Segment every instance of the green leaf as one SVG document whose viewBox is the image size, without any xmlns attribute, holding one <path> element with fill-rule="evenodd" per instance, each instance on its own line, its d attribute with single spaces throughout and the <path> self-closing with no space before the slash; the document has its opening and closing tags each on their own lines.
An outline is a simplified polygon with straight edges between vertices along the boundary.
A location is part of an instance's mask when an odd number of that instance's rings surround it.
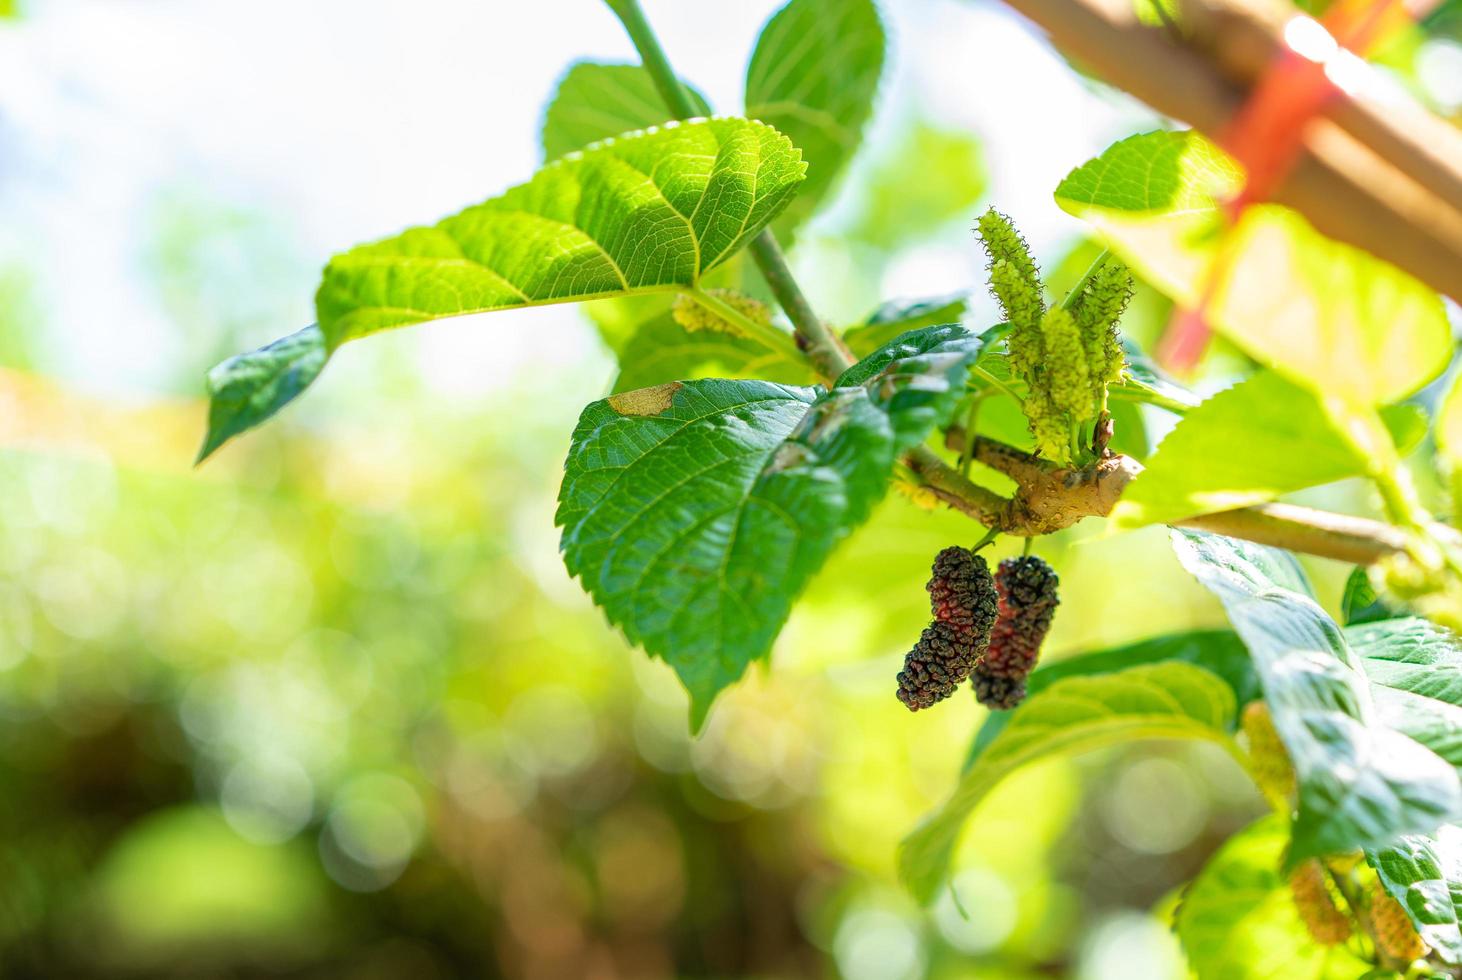
<svg viewBox="0 0 1462 980">
<path fill-rule="evenodd" d="M 1417 740 L 1409 722 L 1401 728 L 1388 700 L 1373 699 L 1367 668 L 1347 641 L 1347 636 L 1316 604 L 1291 555 L 1274 549 L 1206 533 L 1177 529 L 1172 532 L 1175 551 L 1186 568 L 1219 597 L 1254 659 L 1276 727 L 1297 773 L 1298 808 L 1293 827 L 1292 861 L 1386 844 L 1404 833 L 1427 832 L 1462 813 L 1462 786 L 1448 761 Z"/>
<path fill-rule="evenodd" d="M 267 420 L 301 393 L 322 371 L 327 359 L 324 337 L 318 325 L 313 325 L 256 350 L 235 356 L 214 367 L 208 374 L 207 387 L 210 398 L 208 430 L 197 459 L 200 463 L 232 437 Z"/>
<path fill-rule="evenodd" d="M 1196 980 L 1353 980 L 1369 968 L 1344 946 L 1320 946 L 1309 936 L 1284 876 L 1280 872 L 1288 837 L 1282 820 L 1272 816 L 1261 819 L 1227 841 L 1186 890 L 1177 910 L 1175 928 Z"/>
<path fill-rule="evenodd" d="M 873 0 L 790 0 L 764 26 L 748 66 L 745 88 L 746 115 L 784 131 L 802 151 L 809 168 L 803 192 L 777 224 L 778 234 L 787 232 L 807 218 L 824 200 L 861 141 L 864 127 L 871 114 L 883 66 L 886 42 L 884 29 Z"/>
<path fill-rule="evenodd" d="M 1396 617 L 1390 610 L 1368 601 L 1369 587 L 1355 586 L 1356 582 L 1366 582 L 1363 569 L 1355 569 L 1342 603 L 1352 623 L 1343 632 L 1362 662 L 1381 721 L 1437 752 L 1462 774 L 1462 674 L 1462 643 L 1455 634 L 1426 620 L 1413 617 Z M 1448 823 L 1429 835 L 1408 834 L 1385 846 L 1367 849 L 1366 856 L 1391 894 L 1402 905 L 1427 943 L 1449 963 L 1462 963 L 1462 936 L 1458 924 L 1462 895 L 1462 829 Z"/>
<path fill-rule="evenodd" d="M 328 265 L 316 300 L 320 324 L 332 349 L 347 340 L 394 327 L 469 313 L 695 286 L 703 274 L 731 256 L 787 205 L 806 171 L 795 145 L 769 126 L 743 119 L 711 119 L 667 126 L 606 141 L 545 166 L 529 182 L 440 222 L 338 255 Z"/>
<path fill-rule="evenodd" d="M 1458 372 L 1450 382 L 1447 393 L 1442 399 L 1438 408 L 1434 425 L 1439 468 L 1443 477 L 1449 484 L 1454 518 L 1462 517 L 1458 507 L 1462 507 L 1462 372 Z"/>
<path fill-rule="evenodd" d="M 979 354 L 979 339 L 958 328 L 931 328 L 855 367 L 857 381 L 828 391 L 751 381 L 706 380 L 672 383 L 613 396 L 587 406 L 574 433 L 557 515 L 567 567 L 628 638 L 672 665 L 692 695 L 692 723 L 699 728 L 716 694 L 741 676 L 749 662 L 766 656 L 797 595 L 835 547 L 884 495 L 898 447 L 926 436 L 950 385 L 963 386 L 961 371 Z"/>
<path fill-rule="evenodd" d="M 1231 246 L 1240 258 L 1221 273 L 1215 286 L 1214 323 L 1239 346 L 1291 376 L 1356 404 L 1375 406 L 1399 400 L 1421 388 L 1445 369 L 1452 350 L 1451 332 L 1440 297 L 1420 282 L 1364 251 L 1324 238 L 1295 212 L 1269 205 L 1248 210 L 1234 231 Z"/>
<path fill-rule="evenodd" d="M 1114 400 L 1109 403 L 1108 410 L 1111 417 L 1113 432 L 1109 447 L 1113 452 L 1129 456 L 1141 462 L 1147 459 L 1151 450 L 1148 438 L 1146 422 L 1140 406 L 1134 401 Z"/>
<path fill-rule="evenodd" d="M 1161 443 L 1144 470 L 1125 491 L 1112 515 L 1119 525 L 1130 528 L 1241 507 L 1273 499 L 1285 493 L 1366 473 L 1369 461 L 1350 445 L 1312 393 L 1271 371 L 1263 371 L 1211 397 L 1187 413 Z"/>
<path fill-rule="evenodd" d="M 1059 206 L 1090 223 L 1141 276 L 1189 310 L 1203 305 L 1213 327 L 1261 362 L 1312 388 L 1360 406 L 1377 406 L 1399 400 L 1422 386 L 1445 367 L 1451 350 L 1450 333 L 1440 299 L 1422 284 L 1364 251 L 1324 238 L 1295 213 L 1274 205 L 1249 206 L 1232 229 L 1226 229 L 1219 202 L 1235 194 L 1243 178 L 1237 165 L 1213 145 L 1193 132 L 1154 132 L 1125 139 L 1067 176 L 1055 192 Z"/>
<path fill-rule="evenodd" d="M 1233 724 L 1237 705 L 1233 689 L 1214 673 L 1187 663 L 1170 661 L 1135 666 L 1103 675 L 1069 677 L 1055 681 L 1026 700 L 963 775 L 951 799 L 903 842 L 900 852 L 900 875 L 921 902 L 932 900 L 941 882 L 960 832 L 971 812 L 1006 775 L 1029 763 L 1059 753 L 1084 751 L 1121 741 L 1146 738 L 1226 738 Z"/>
<path fill-rule="evenodd" d="M 806 170 L 792 142 L 766 125 L 743 119 L 714 119 L 674 124 L 605 141 L 544 166 L 529 182 L 444 220 L 334 257 L 326 268 L 316 299 L 319 327 L 327 353 L 349 340 L 390 328 L 470 313 L 608 297 L 642 297 L 696 286 L 704 275 L 729 259 L 787 205 Z M 268 417 L 254 412 L 222 438 Z M 301 392 L 298 384 L 271 411 Z"/>
<path fill-rule="evenodd" d="M 844 372 L 836 382 L 837 387 L 865 386 L 873 400 L 887 411 L 894 424 L 896 449 L 901 451 L 921 441 L 939 423 L 947 419 L 964 393 L 964 384 L 971 365 L 979 358 L 983 345 L 982 339 L 957 324 L 945 324 L 908 331 L 900 335 Z"/>
<path fill-rule="evenodd" d="M 1179 4 L 1173 0 L 1134 0 L 1131 6 L 1140 23 L 1155 27 L 1166 27 L 1171 24 L 1182 24 L 1182 11 Z"/>
<path fill-rule="evenodd" d="M 769 380 L 792 384 L 809 384 L 816 380 L 806 360 L 794 360 L 752 339 L 726 333 L 707 331 L 688 331 L 666 311 L 640 325 L 619 352 L 620 372 L 614 384 L 615 393 L 671 382 L 716 377 Z"/>
<path fill-rule="evenodd" d="M 1347 626 L 1343 632 L 1354 650 L 1362 659 L 1362 666 L 1372 686 L 1372 693 L 1380 721 L 1427 747 L 1456 767 L 1462 767 L 1462 641 L 1452 632 L 1420 617 L 1403 617 Z"/>
<path fill-rule="evenodd" d="M 891 425 L 858 388 L 832 395 L 760 382 L 704 380 L 627 393 L 588 405 L 574 433 L 557 515 L 567 567 L 629 639 L 670 663 L 691 693 L 693 722 L 698 729 L 716 693 L 739 678 L 751 661 L 766 656 L 798 592 L 840 539 L 862 520 L 879 496 L 894 458 Z"/>
<path fill-rule="evenodd" d="M 1192 131 L 1159 131 L 1131 136 L 1112 145 L 1097 158 L 1073 170 L 1059 185 L 1055 194 L 1058 203 L 1067 210 L 1094 209 L 1124 213 L 1146 213 L 1153 220 L 1199 232 L 1210 230 L 1215 200 L 1233 195 L 1243 184 L 1242 168 L 1213 144 Z M 1160 253 L 1150 263 L 1168 272 L 1163 279 L 1178 280 L 1189 278 L 1175 273 L 1175 267 L 1158 260 L 1177 260 L 1184 255 Z"/>
<path fill-rule="evenodd" d="M 1035 696 L 1057 683 L 1071 678 L 1110 675 L 1138 666 L 1170 662 L 1187 664 L 1211 673 L 1221 679 L 1233 693 L 1236 704 L 1241 705 L 1260 697 L 1261 692 L 1248 651 L 1233 630 L 1199 630 L 1160 636 L 1116 647 L 1076 655 L 1039 666 L 1028 680 L 1029 695 Z M 1017 712 L 997 711 L 988 713 L 971 745 L 964 767 L 965 772 L 970 771 L 1011 722 L 1021 714 Z M 949 853 L 946 849 L 927 873 L 932 879 L 945 874 Z M 910 836 L 910 842 L 925 830 L 921 830 Z"/>
<path fill-rule="evenodd" d="M 559 82 L 554 95 L 545 112 L 541 133 L 541 142 L 546 160 L 551 160 L 585 147 L 597 141 L 665 123 L 671 116 L 648 73 L 640 65 L 599 63 L 584 61 L 573 64 Z M 710 108 L 703 96 L 688 84 L 683 83 L 700 116 L 710 116 Z"/>
<path fill-rule="evenodd" d="M 1462 458 L 1462 371 L 1459 371 L 1453 378 L 1438 410 L 1435 422 L 1436 439 L 1440 452 L 1454 465 Z"/>
<path fill-rule="evenodd" d="M 968 295 L 960 293 L 934 298 L 910 300 L 905 299 L 893 300 L 883 303 L 862 324 L 846 330 L 842 339 L 856 356 L 865 356 L 903 333 L 921 327 L 961 322 L 968 307 Z"/>
<path fill-rule="evenodd" d="M 1391 437 L 1398 454 L 1405 455 L 1415 450 L 1425 438 L 1429 427 L 1429 422 L 1425 410 L 1419 405 L 1412 402 L 1403 402 L 1397 404 L 1383 407 L 1379 414 Z"/>
<path fill-rule="evenodd" d="M 1129 397 L 1134 400 L 1156 405 L 1178 414 L 1183 414 L 1200 403 L 1200 397 L 1190 389 L 1182 385 L 1168 375 L 1143 351 L 1133 342 L 1124 337 L 1122 341 L 1125 361 L 1124 378 L 1115 387 L 1114 398 Z"/>
<path fill-rule="evenodd" d="M 672 312 L 678 294 L 663 292 L 641 292 L 618 297 L 589 301 L 582 308 L 595 325 L 602 339 L 620 358 L 622 366 L 625 349 L 643 327 L 662 315 Z M 772 305 L 775 301 L 766 290 L 765 283 L 743 250 L 703 275 L 699 284 L 702 289 L 717 288 L 736 289 Z"/>
<path fill-rule="evenodd" d="M 1028 694 L 1035 695 L 1058 681 L 1073 677 L 1106 675 L 1137 665 L 1170 661 L 1187 663 L 1207 670 L 1224 680 L 1234 692 L 1238 704 L 1243 705 L 1262 695 L 1246 646 L 1231 629 L 1193 631 L 1164 635 L 1116 647 L 1079 654 L 1039 666 L 1028 679 Z M 996 711 L 988 714 L 972 743 L 964 768 L 970 768 L 1017 713 Z"/>
<path fill-rule="evenodd" d="M 1452 632 L 1421 618 L 1405 617 L 1357 623 L 1344 629 L 1347 639 L 1362 658 L 1381 719 L 1445 758 L 1462 775 L 1462 700 L 1462 641 Z M 1449 963 L 1462 963 L 1462 936 L 1458 930 L 1459 901 L 1462 897 L 1462 829 L 1448 823 L 1429 835 L 1406 835 L 1389 845 L 1367 850 L 1367 857 L 1392 895 L 1400 902 L 1425 940 Z"/>
<path fill-rule="evenodd" d="M 1447 824 L 1434 835 L 1406 835 L 1388 847 L 1367 851 L 1367 858 L 1385 888 L 1403 907 L 1422 938 L 1443 961 L 1454 965 L 1462 963 L 1462 889 L 1462 828 Z"/>
<path fill-rule="evenodd" d="M 1395 618 L 1406 615 L 1403 611 L 1393 608 L 1376 593 L 1370 581 L 1368 569 L 1357 566 L 1348 576 L 1342 596 L 1341 606 L 1343 623 L 1348 626 Z"/>
</svg>

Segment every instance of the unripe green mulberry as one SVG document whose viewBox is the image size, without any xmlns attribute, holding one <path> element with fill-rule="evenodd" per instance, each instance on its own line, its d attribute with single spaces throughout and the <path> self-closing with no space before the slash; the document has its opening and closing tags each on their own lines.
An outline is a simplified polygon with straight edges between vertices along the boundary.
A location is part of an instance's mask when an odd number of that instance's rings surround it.
<svg viewBox="0 0 1462 980">
<path fill-rule="evenodd" d="M 1134 289 L 1134 282 L 1126 267 L 1120 263 L 1110 260 L 1093 274 L 1084 286 L 1073 311 L 1082 338 L 1091 375 L 1098 384 L 1120 380 L 1124 364 L 1124 356 L 1119 341 L 1116 325 L 1131 299 Z M 1094 390 L 1094 397 L 1100 401 L 1100 387 Z"/>
<path fill-rule="evenodd" d="M 1022 405 L 1038 452 L 1048 458 L 1059 460 L 1065 456 L 1069 447 L 1070 433 L 1070 423 L 1067 417 L 1051 398 L 1049 392 L 1041 389 L 1032 389 Z"/>
<path fill-rule="evenodd" d="M 1044 313 L 1044 305 L 1037 287 L 1034 291 L 1012 264 L 1004 260 L 994 260 L 989 272 L 992 291 L 999 301 L 1008 323 L 1012 324 L 1011 341 L 1012 366 L 1019 373 L 1024 373 L 1040 362 L 1039 336 L 1035 331 Z"/>
<path fill-rule="evenodd" d="M 1406 911 L 1386 890 L 1378 879 L 1371 883 L 1367 914 L 1378 951 L 1395 963 L 1408 965 L 1426 955 L 1428 948 L 1414 927 Z"/>
<path fill-rule="evenodd" d="M 681 293 L 674 300 L 671 311 L 676 322 L 690 332 L 710 331 L 741 335 L 746 333 L 739 325 L 720 316 L 697 302 L 692 295 Z M 733 290 L 713 288 L 704 291 L 759 324 L 771 324 L 771 313 L 766 304 Z"/>
<path fill-rule="evenodd" d="M 998 614 L 988 647 L 980 665 L 982 672 L 990 676 L 1022 680 L 1033 670 L 1059 601 L 1057 589 L 1060 580 L 1050 565 L 1036 556 L 1025 556 L 1002 561 L 995 578 L 999 599 Z"/>
<path fill-rule="evenodd" d="M 1270 796 L 1285 800 L 1293 790 L 1295 783 L 1294 772 L 1286 750 L 1273 723 L 1272 717 L 1265 701 L 1259 700 L 1250 703 L 1244 708 L 1241 718 L 1241 728 L 1246 737 L 1253 775 L 1262 790 Z"/>
<path fill-rule="evenodd" d="M 1053 307 L 1045 313 L 1040 327 L 1045 354 L 1041 382 L 1055 407 L 1076 421 L 1084 421 L 1095 417 L 1096 407 L 1091 376 L 1087 362 L 1087 354 L 1081 333 L 1072 314 L 1060 307 Z"/>
<path fill-rule="evenodd" d="M 984 559 L 961 547 L 943 549 L 935 558 L 927 585 L 934 619 L 905 658 L 904 666 L 897 676 L 897 697 L 912 711 L 920 710 L 950 696 L 986 650 L 997 613 L 997 596 L 994 580 Z"/>
<path fill-rule="evenodd" d="M 1352 934 L 1351 918 L 1341 910 L 1336 902 L 1323 867 L 1318 860 L 1311 859 L 1302 863 L 1291 873 L 1289 883 L 1295 906 L 1309 934 L 1318 944 L 1332 946 L 1345 942 Z"/>
<path fill-rule="evenodd" d="M 992 208 L 978 218 L 977 229 L 990 261 L 991 289 L 1002 307 L 1007 321 L 1016 329 L 1034 329 L 1039 323 L 1044 311 L 1043 287 L 1040 275 L 1024 240 L 1015 229 L 1009 218 Z"/>
</svg>

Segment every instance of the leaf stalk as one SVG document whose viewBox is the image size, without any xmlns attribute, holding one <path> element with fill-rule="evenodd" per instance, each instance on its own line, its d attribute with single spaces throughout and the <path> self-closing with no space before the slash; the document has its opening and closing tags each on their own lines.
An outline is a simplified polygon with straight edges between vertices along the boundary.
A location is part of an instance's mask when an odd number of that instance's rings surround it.
<svg viewBox="0 0 1462 980">
<path fill-rule="evenodd" d="M 801 349 L 826 381 L 832 382 L 856 361 L 841 341 L 817 316 L 794 278 L 773 232 L 768 227 L 750 242 L 749 251 L 794 328 Z M 694 117 L 697 111 L 645 16 L 638 0 L 606 0 L 607 4 L 620 20 L 641 58 L 643 64 L 670 112 L 680 119 Z"/>
<path fill-rule="evenodd" d="M 1080 301 L 1083 291 L 1087 285 L 1106 263 L 1111 256 L 1110 250 L 1104 248 L 1095 258 L 1079 280 L 1071 288 L 1061 303 L 1061 307 L 1069 312 L 1073 311 Z"/>
<path fill-rule="evenodd" d="M 738 310 L 715 295 L 698 288 L 685 290 L 686 295 L 707 311 L 734 325 L 746 336 L 795 361 L 801 360 L 802 354 L 793 337 L 774 325 L 757 321 Z"/>
</svg>

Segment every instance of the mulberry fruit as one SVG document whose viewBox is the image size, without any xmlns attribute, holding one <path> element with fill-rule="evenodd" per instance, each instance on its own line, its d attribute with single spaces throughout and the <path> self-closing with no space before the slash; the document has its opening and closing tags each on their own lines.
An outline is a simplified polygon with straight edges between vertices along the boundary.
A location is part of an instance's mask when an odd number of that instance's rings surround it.
<svg viewBox="0 0 1462 980">
<path fill-rule="evenodd" d="M 995 583 L 999 596 L 998 614 L 989 644 L 981 664 L 983 672 L 991 676 L 1023 680 L 1033 669 L 1059 600 L 1057 596 L 1058 576 L 1048 564 L 1036 556 L 1024 556 L 1003 561 L 995 577 Z"/>
<path fill-rule="evenodd" d="M 1071 313 L 1060 307 L 1053 307 L 1045 313 L 1041 326 L 1045 356 L 1043 367 L 1044 387 L 1054 405 L 1072 419 L 1080 421 L 1095 417 L 1096 408 L 1089 366 L 1081 332 Z"/>
<path fill-rule="evenodd" d="M 1378 950 L 1395 963 L 1408 965 L 1427 954 L 1427 946 L 1418 934 L 1404 908 L 1385 889 L 1378 880 L 1372 883 L 1368 914 L 1372 933 Z"/>
<path fill-rule="evenodd" d="M 1320 862 L 1312 859 L 1302 863 L 1291 873 L 1289 882 L 1293 900 L 1307 931 L 1318 944 L 1330 946 L 1337 945 L 1350 938 L 1352 932 L 1351 919 L 1338 907 Z"/>
<path fill-rule="evenodd" d="M 1009 218 L 991 209 L 978 219 L 977 230 L 990 261 L 988 274 L 991 290 L 1002 308 L 1009 327 L 1006 338 L 1007 361 L 1013 375 L 1027 386 L 1021 403 L 1039 452 L 1051 459 L 1082 466 L 1087 462 L 1088 430 L 1105 412 L 1108 384 L 1120 380 L 1126 364 L 1116 325 L 1131 299 L 1135 285 L 1125 265 L 1106 257 L 1085 275 L 1063 302 L 1047 308 L 1043 281 L 1028 248 Z"/>
<path fill-rule="evenodd" d="M 992 675 L 985 671 L 982 664 L 978 664 L 972 669 L 970 677 L 978 702 L 991 710 L 1008 710 L 1017 707 L 1026 697 L 1026 684 L 1024 680 Z"/>
<path fill-rule="evenodd" d="M 950 696 L 968 674 L 978 655 L 971 637 L 948 623 L 936 621 L 925 628 L 919 640 L 906 656 L 904 668 L 897 676 L 899 700 L 912 710 L 928 707 Z"/>
<path fill-rule="evenodd" d="M 988 636 L 997 616 L 997 599 L 994 581 L 985 560 L 965 548 L 953 546 L 941 551 L 934 560 L 929 581 L 926 586 L 931 598 L 931 614 L 938 621 L 950 624 L 963 632 L 973 632 L 977 637 Z M 979 643 L 982 652 L 985 644 Z"/>
<path fill-rule="evenodd" d="M 931 578 L 926 587 L 930 595 L 933 621 L 923 632 L 919 640 L 906 656 L 904 666 L 897 676 L 899 700 L 913 711 L 928 707 L 950 696 L 969 673 L 986 649 L 997 614 L 997 596 L 994 580 L 984 559 L 961 547 L 949 547 L 940 552 L 933 564 Z"/>
<path fill-rule="evenodd" d="M 1279 736 L 1266 703 L 1261 700 L 1250 702 L 1241 715 L 1241 727 L 1246 737 L 1253 775 L 1260 787 L 1267 795 L 1282 800 L 1287 798 L 1294 789 L 1294 773 L 1286 750 Z"/>
<path fill-rule="evenodd" d="M 1133 296 L 1134 282 L 1127 268 L 1119 262 L 1110 259 L 1091 278 L 1084 287 L 1074 311 L 1094 378 L 1100 381 L 1094 396 L 1100 401 L 1100 383 L 1116 382 L 1120 379 L 1125 359 L 1120 344 L 1116 325 Z"/>
<path fill-rule="evenodd" d="M 1016 331 L 1037 329 L 1045 308 L 1040 273 L 1031 257 L 1027 244 L 1014 227 L 1010 219 L 992 208 L 978 219 L 977 230 L 991 263 L 990 274 L 992 291 L 1002 307 L 1008 321 Z"/>
</svg>

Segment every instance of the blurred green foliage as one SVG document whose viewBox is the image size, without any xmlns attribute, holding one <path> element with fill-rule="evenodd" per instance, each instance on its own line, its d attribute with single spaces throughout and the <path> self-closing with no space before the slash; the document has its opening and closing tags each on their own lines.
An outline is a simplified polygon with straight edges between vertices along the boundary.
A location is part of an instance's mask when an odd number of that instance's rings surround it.
<svg viewBox="0 0 1462 980">
<path fill-rule="evenodd" d="M 1076 967 L 1125 910 L 1138 913 L 1179 883 L 1253 805 L 1225 762 L 1185 746 L 1037 767 L 998 789 L 961 854 L 953 894 L 921 913 L 892 881 L 896 841 L 946 792 L 980 712 L 971 698 L 914 719 L 892 698 L 892 673 L 928 611 L 922 584 L 932 553 L 971 532 L 964 520 L 892 498 L 816 581 L 774 654 L 776 667 L 728 693 L 699 741 L 685 734 L 685 696 L 669 671 L 624 648 L 561 569 L 550 513 L 574 393 L 534 393 L 541 415 L 499 425 L 528 394 L 512 389 L 468 405 L 415 389 L 352 427 L 320 434 L 301 417 L 195 474 L 175 466 L 110 442 L 3 451 L 0 482 L 7 528 L 0 540 L 0 785 L 13 806 L 0 808 L 0 948 L 9 976 L 554 976 L 789 975 L 1017 977 Z M 1215 619 L 1211 607 L 1185 582 L 1160 604 L 1107 587 L 1115 569 L 1171 562 L 1160 536 L 1083 537 L 1044 548 L 1070 584 L 1052 646 L 1059 652 Z M 393 351 L 364 369 L 392 388 Z M 1170 828 L 1156 834 L 1148 811 L 1159 796 Z M 1097 819 L 1071 822 L 1095 798 Z M 1161 928 L 1143 940 L 1165 949 Z"/>
<path fill-rule="evenodd" d="M 951 890 L 922 910 L 894 883 L 897 842 L 949 793 L 983 713 L 969 696 L 912 717 L 893 698 L 893 674 L 928 615 L 927 565 L 939 548 L 978 536 L 969 520 L 893 495 L 813 582 L 763 670 L 725 694 L 700 739 L 685 733 L 686 696 L 668 669 L 625 647 L 562 568 L 551 514 L 573 417 L 610 385 L 612 360 L 587 328 L 563 342 L 577 360 L 546 386 L 529 375 L 484 395 L 435 391 L 417 376 L 412 337 L 391 337 L 340 366 L 352 379 L 196 472 L 186 470 L 205 411 L 200 403 L 102 404 L 56 385 L 20 397 L 48 327 L 23 267 L 0 273 L 0 399 L 0 496 L 0 974 L 7 978 L 844 976 L 850 978 L 1184 977 L 1162 910 L 1224 840 L 1262 809 L 1247 779 L 1207 745 L 1145 744 L 1032 766 L 994 789 L 957 853 Z M 163 196 L 148 213 L 142 274 L 174 325 L 174 379 L 192 378 L 220 354 L 282 332 L 281 296 L 306 296 L 314 275 L 283 220 L 189 192 Z M 805 260 L 832 271 L 809 283 L 847 323 L 864 318 L 880 296 L 880 279 L 905 245 L 969 222 L 987 187 L 979 144 L 970 136 L 918 121 L 879 147 L 836 222 L 804 230 Z M 1160 531 L 1111 536 L 1089 522 L 1037 545 L 1062 574 L 1063 602 L 1047 651 L 1051 658 L 1223 620 L 1216 604 L 1179 570 Z M 1170 317 L 1170 304 L 1141 284 L 1123 330 L 1150 346 Z M 1142 456 L 1170 419 L 1123 403 L 1116 446 Z M 1058 295 L 1087 268 L 1097 247 L 1080 241 L 1063 254 L 1040 256 Z M 1023 416 L 1008 397 L 981 404 L 981 428 L 1028 446 Z M 633 342 L 619 308 L 602 305 L 604 335 L 617 345 Z M 1208 361 L 1218 376 L 1238 362 L 1232 352 Z M 1352 502 L 1354 487 L 1316 492 Z M 1343 575 L 1323 580 L 1333 601 Z"/>
<path fill-rule="evenodd" d="M 987 188 L 987 177 L 978 140 L 972 134 L 939 128 L 924 120 L 915 119 L 881 153 L 875 152 L 866 177 L 866 189 L 849 231 L 856 239 L 890 250 L 927 236 L 954 220 L 967 220 Z"/>
</svg>

